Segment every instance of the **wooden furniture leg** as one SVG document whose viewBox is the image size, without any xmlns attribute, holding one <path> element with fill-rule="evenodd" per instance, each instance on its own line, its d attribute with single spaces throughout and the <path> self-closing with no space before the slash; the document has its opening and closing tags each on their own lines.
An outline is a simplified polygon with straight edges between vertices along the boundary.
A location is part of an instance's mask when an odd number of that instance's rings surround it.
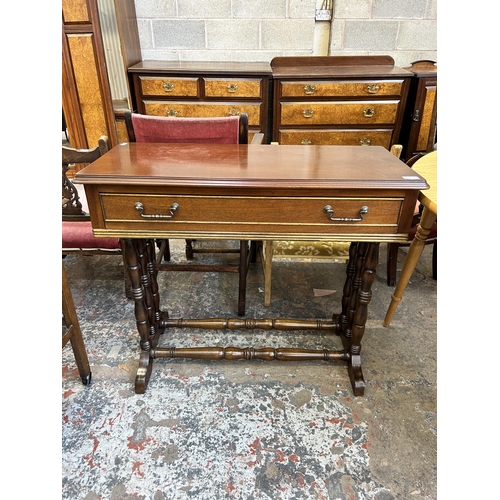
<svg viewBox="0 0 500 500">
<path fill-rule="evenodd" d="M 344 350 L 281 348 L 259 348 L 215 347 L 169 348 L 151 347 L 148 358 L 183 358 L 216 360 L 259 359 L 263 360 L 296 361 L 318 360 L 329 361 L 345 361 L 348 365 L 348 370 L 354 394 L 361 397 L 364 393 L 365 385 L 361 363 L 361 342 L 364 334 L 368 307 L 372 295 L 371 289 L 375 276 L 378 259 L 379 243 L 352 243 L 350 251 L 350 263 L 347 267 L 347 273 L 342 302 L 343 309 L 341 314 L 334 314 L 331 320 L 321 320 L 234 318 L 170 319 L 165 312 L 161 316 L 160 329 L 169 328 L 238 329 L 256 329 L 288 331 L 299 330 L 308 330 L 329 331 L 341 336 Z"/>
<path fill-rule="evenodd" d="M 419 226 L 418 225 L 415 237 L 411 244 L 402 270 L 383 323 L 384 328 L 389 326 L 398 305 L 402 298 L 403 293 L 412 275 L 421 254 L 425 246 L 425 242 L 430 231 L 438 215 L 424 206 L 424 208 Z"/>
<path fill-rule="evenodd" d="M 125 250 L 124 257 L 124 262 L 127 267 L 131 284 L 131 293 L 135 303 L 135 314 L 138 332 L 139 332 L 141 353 L 136 377 L 135 386 L 136 393 L 141 394 L 145 392 L 152 371 L 153 361 L 151 350 L 158 344 L 159 335 L 164 331 L 161 325 L 162 313 L 159 307 L 159 296 L 155 265 L 155 259 L 154 240 L 132 239 L 124 239 L 124 246 Z"/>
<path fill-rule="evenodd" d="M 261 261 L 264 277 L 264 306 L 270 306 L 271 298 L 272 271 L 273 244 L 273 241 L 263 241 L 263 247 L 261 253 Z"/>
<path fill-rule="evenodd" d="M 331 320 L 319 320 L 234 318 L 170 319 L 167 312 L 160 311 L 154 245 L 154 240 L 134 239 L 124 239 L 124 257 L 131 284 L 131 292 L 135 302 L 135 313 L 141 350 L 135 385 L 136 393 L 142 394 L 146 391 L 155 358 L 184 358 L 217 360 L 228 359 L 298 361 L 315 360 L 347 362 L 349 374 L 354 394 L 361 397 L 364 393 L 365 385 L 361 363 L 361 342 L 364 334 L 368 308 L 372 294 L 371 289 L 375 276 L 378 259 L 379 243 L 351 243 L 342 301 L 342 313 L 333 315 Z M 283 331 L 306 330 L 330 331 L 340 336 L 343 344 L 343 350 L 282 348 L 200 347 L 186 348 L 166 347 L 158 347 L 159 336 L 166 328 L 243 329 L 274 329 Z M 242 246 L 241 251 L 247 264 L 250 257 L 248 249 Z"/>
<path fill-rule="evenodd" d="M 345 349 L 349 352 L 348 361 L 348 370 L 354 394 L 362 397 L 366 386 L 362 372 L 361 359 L 361 343 L 365 330 L 368 308 L 372 295 L 371 289 L 376 273 L 376 268 L 378 263 L 379 243 L 359 243 L 353 242 L 350 247 L 349 260 L 346 270 L 346 279 L 343 291 L 342 304 L 342 311 L 339 317 L 339 323 L 341 331 L 341 338 Z"/>
<path fill-rule="evenodd" d="M 64 262 L 62 262 L 62 313 L 63 325 L 62 348 L 70 341 L 74 353 L 76 364 L 81 378 L 84 385 L 89 385 L 91 382 L 91 370 L 78 319 L 67 277 Z"/>
<path fill-rule="evenodd" d="M 238 316 L 245 316 L 246 300 L 246 282 L 250 256 L 248 246 L 248 242 L 242 240 L 240 241 L 239 264 L 239 288 L 238 303 L 237 312 Z"/>
</svg>

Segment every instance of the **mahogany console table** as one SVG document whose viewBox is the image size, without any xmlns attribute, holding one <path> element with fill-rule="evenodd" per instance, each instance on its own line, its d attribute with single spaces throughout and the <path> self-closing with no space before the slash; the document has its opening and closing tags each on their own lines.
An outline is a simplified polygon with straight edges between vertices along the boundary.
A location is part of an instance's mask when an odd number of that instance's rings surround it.
<svg viewBox="0 0 500 500">
<path fill-rule="evenodd" d="M 361 346 L 378 258 L 379 242 L 405 242 L 419 191 L 428 187 L 424 179 L 381 146 L 297 146 L 127 143 L 119 145 L 76 174 L 76 181 L 84 184 L 95 237 L 115 236 L 124 239 L 124 259 L 130 278 L 141 351 L 135 386 L 136 393 L 145 393 L 155 358 L 302 360 L 343 361 L 347 363 L 354 394 L 363 396 L 365 385 L 361 362 Z M 343 294 L 341 311 L 330 318 L 309 320 L 237 318 L 174 319 L 161 309 L 155 266 L 154 238 L 188 238 L 207 239 L 264 240 L 334 240 L 351 242 Z M 232 329 L 236 328 L 290 330 L 328 330 L 340 336 L 343 350 L 282 348 L 194 347 L 188 348 L 158 347 L 160 334 L 173 327 Z"/>
</svg>

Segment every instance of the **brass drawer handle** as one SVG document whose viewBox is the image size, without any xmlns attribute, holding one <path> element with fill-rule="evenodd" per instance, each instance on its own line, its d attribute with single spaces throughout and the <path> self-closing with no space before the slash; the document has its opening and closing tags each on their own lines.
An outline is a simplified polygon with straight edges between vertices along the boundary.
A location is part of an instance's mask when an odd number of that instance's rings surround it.
<svg viewBox="0 0 500 500">
<path fill-rule="evenodd" d="M 174 109 L 168 109 L 166 115 L 169 116 L 173 116 L 173 117 L 177 116 L 178 112 Z"/>
<path fill-rule="evenodd" d="M 135 205 L 135 209 L 140 212 L 140 216 L 143 218 L 154 219 L 169 219 L 173 218 L 175 214 L 174 213 L 180 208 L 179 204 L 175 203 L 172 204 L 169 210 L 170 215 L 153 214 L 149 215 L 143 213 L 144 209 L 143 203 L 139 202 L 138 201 Z"/>
<path fill-rule="evenodd" d="M 238 89 L 238 85 L 236 84 L 228 84 L 227 87 L 229 93 L 233 93 L 237 92 Z"/>
<path fill-rule="evenodd" d="M 368 209 L 369 210 L 367 206 L 362 206 L 360 209 L 359 214 L 359 218 L 335 218 L 333 217 L 334 213 L 334 211 L 330 205 L 326 205 L 323 210 L 325 214 L 330 214 L 329 219 L 329 220 L 333 221 L 352 222 L 358 222 L 363 220 L 363 215 L 368 213 Z"/>
<path fill-rule="evenodd" d="M 304 87 L 304 91 L 306 95 L 311 95 L 315 93 L 316 87 L 313 85 L 305 85 Z"/>
<path fill-rule="evenodd" d="M 309 139 L 303 139 L 301 142 L 302 145 L 311 145 L 312 143 L 313 142 Z"/>
<path fill-rule="evenodd" d="M 306 109 L 302 111 L 303 116 L 306 118 L 311 118 L 313 116 L 314 112 L 314 111 L 310 109 Z"/>
<path fill-rule="evenodd" d="M 228 115 L 231 116 L 239 116 L 240 114 L 240 113 L 237 109 L 233 108 L 229 110 Z"/>
<path fill-rule="evenodd" d="M 367 88 L 368 92 L 368 93 L 373 94 L 377 94 L 380 89 L 380 85 L 376 84 L 369 84 Z"/>
<path fill-rule="evenodd" d="M 375 114 L 375 110 L 372 108 L 368 108 L 364 109 L 363 113 L 365 117 L 370 118 Z"/>
<path fill-rule="evenodd" d="M 165 82 L 163 85 L 165 92 L 172 92 L 175 86 L 173 83 L 169 82 Z"/>
<path fill-rule="evenodd" d="M 369 138 L 362 138 L 360 141 L 360 145 L 365 146 L 366 146 L 370 145 L 371 141 Z"/>
</svg>

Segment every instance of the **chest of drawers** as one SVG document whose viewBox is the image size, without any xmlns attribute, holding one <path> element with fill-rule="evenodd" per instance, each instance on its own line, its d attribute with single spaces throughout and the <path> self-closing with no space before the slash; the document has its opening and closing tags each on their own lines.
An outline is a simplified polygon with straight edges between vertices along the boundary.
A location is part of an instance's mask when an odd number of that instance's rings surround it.
<svg viewBox="0 0 500 500">
<path fill-rule="evenodd" d="M 132 79 L 135 95 L 137 112 L 142 114 L 162 116 L 195 117 L 213 117 L 237 115 L 244 112 L 248 114 L 249 122 L 249 142 L 255 132 L 264 133 L 264 142 L 269 142 L 270 119 L 269 106 L 271 101 L 269 94 L 271 67 L 264 63 L 215 62 L 174 62 L 144 61 L 129 68 L 129 74 Z"/>
<path fill-rule="evenodd" d="M 409 71 L 396 67 L 391 56 L 368 56 L 330 57 L 276 57 L 271 62 L 274 89 L 273 122 L 273 140 L 285 145 L 378 145 L 388 149 L 398 140 L 411 76 Z"/>
<path fill-rule="evenodd" d="M 434 61 L 423 60 L 415 62 L 408 68 L 413 74 L 410 86 L 399 143 L 403 145 L 402 157 L 406 160 L 419 153 L 427 153 L 432 151 L 437 138 L 437 65 Z"/>
</svg>

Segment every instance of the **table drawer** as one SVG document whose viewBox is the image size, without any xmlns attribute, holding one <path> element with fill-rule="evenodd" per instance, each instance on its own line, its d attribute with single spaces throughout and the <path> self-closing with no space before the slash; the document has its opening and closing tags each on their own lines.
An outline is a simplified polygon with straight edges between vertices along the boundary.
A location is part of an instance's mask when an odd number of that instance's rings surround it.
<svg viewBox="0 0 500 500">
<path fill-rule="evenodd" d="M 358 145 L 363 145 L 382 146 L 389 150 L 393 133 L 393 129 L 374 130 L 375 129 L 355 130 L 317 130 L 307 129 L 291 130 L 280 130 L 278 142 L 283 145 L 347 145 L 351 146 Z"/>
<path fill-rule="evenodd" d="M 246 98 L 253 98 L 262 99 L 262 79 L 249 80 L 229 79 L 217 79 L 203 78 L 205 91 L 205 96 L 211 98 L 237 99 Z"/>
<path fill-rule="evenodd" d="M 404 198 L 350 197 L 285 197 L 185 195 L 161 195 L 100 193 L 100 203 L 106 229 L 120 229 L 123 222 L 129 228 L 137 223 L 137 232 L 148 230 L 165 231 L 178 234 L 201 233 L 208 231 L 232 234 L 270 232 L 289 234 L 353 234 L 357 231 L 382 234 L 396 234 Z M 367 213 L 359 214 L 363 207 L 367 207 Z M 333 212 L 324 211 L 329 206 Z M 331 216 L 340 220 L 330 220 Z"/>
<path fill-rule="evenodd" d="M 143 101 L 143 106 L 147 115 L 164 116 L 191 117 L 215 117 L 236 116 L 243 112 L 248 114 L 249 126 L 254 127 L 259 127 L 261 115 L 261 103 L 209 103 L 207 102 L 199 103 L 176 101 Z"/>
<path fill-rule="evenodd" d="M 392 124 L 396 121 L 397 113 L 400 101 L 362 101 L 358 102 L 341 101 L 337 102 L 312 102 L 280 103 L 281 125 L 327 125 L 336 124 L 340 125 L 357 124 L 363 125 Z"/>
<path fill-rule="evenodd" d="M 160 78 L 156 77 L 139 76 L 142 95 L 147 96 L 185 97 L 198 97 L 200 93 L 199 90 L 199 78 L 186 78 L 164 77 Z"/>
<path fill-rule="evenodd" d="M 383 80 L 365 81 L 341 81 L 335 82 L 310 80 L 312 81 L 299 81 L 289 82 L 285 81 L 281 82 L 281 97 L 304 97 L 308 96 L 312 98 L 321 97 L 334 97 L 338 96 L 343 97 L 357 96 L 364 97 L 377 95 L 378 96 L 400 96 L 403 84 L 403 80 L 391 80 L 387 81 Z"/>
</svg>

